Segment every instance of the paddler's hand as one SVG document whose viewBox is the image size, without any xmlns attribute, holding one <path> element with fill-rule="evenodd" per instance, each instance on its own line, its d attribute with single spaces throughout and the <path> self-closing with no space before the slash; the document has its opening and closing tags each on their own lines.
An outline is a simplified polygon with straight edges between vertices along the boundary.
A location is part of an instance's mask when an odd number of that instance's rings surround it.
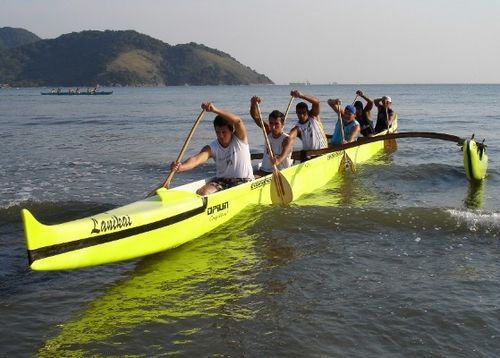
<svg viewBox="0 0 500 358">
<path fill-rule="evenodd" d="M 357 95 L 362 97 L 363 96 L 363 92 L 361 90 L 357 90 L 356 92 L 356 96 Z"/>
<path fill-rule="evenodd" d="M 253 96 L 251 99 L 251 105 L 261 104 L 260 103 L 262 102 L 260 97 L 256 96 Z"/>
<path fill-rule="evenodd" d="M 208 112 L 214 112 L 216 108 L 211 102 L 204 102 L 201 104 L 201 108 Z"/>
<path fill-rule="evenodd" d="M 174 172 L 180 172 L 181 170 L 182 163 L 178 162 L 172 162 L 170 166 L 171 171 Z"/>
<path fill-rule="evenodd" d="M 340 99 L 332 99 L 334 98 L 330 99 L 326 102 L 333 108 L 337 108 L 335 109 L 340 110 L 340 107 L 342 103 Z"/>
<path fill-rule="evenodd" d="M 291 96 L 295 98 L 301 98 L 302 94 L 300 91 L 296 90 L 292 90 L 290 93 Z"/>
</svg>

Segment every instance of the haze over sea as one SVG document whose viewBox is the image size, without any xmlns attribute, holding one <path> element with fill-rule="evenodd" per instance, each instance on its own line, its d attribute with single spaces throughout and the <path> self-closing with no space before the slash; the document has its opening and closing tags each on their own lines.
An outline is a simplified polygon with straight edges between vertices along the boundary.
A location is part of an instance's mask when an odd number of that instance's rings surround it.
<svg viewBox="0 0 500 358">
<path fill-rule="evenodd" d="M 460 149 L 455 143 L 425 139 L 400 139 L 397 151 L 385 154 L 334 180 L 321 191 L 296 200 L 288 207 L 249 207 L 231 223 L 174 250 L 131 261 L 72 271 L 36 272 L 28 268 L 20 210 L 28 207 L 42 222 L 55 223 L 86 216 L 138 200 L 164 180 L 200 110 L 200 103 L 207 100 L 241 115 L 249 128 L 252 152 L 262 151 L 263 137 L 248 115 L 250 96 L 261 95 L 264 115 L 276 108 L 285 111 L 291 86 L 273 86 L 128 88 L 115 88 L 111 96 L 40 96 L 40 88 L 0 89 L 0 289 L 0 346 L 3 357 L 153 356 L 310 357 L 435 357 L 497 357 L 500 351 L 500 172 L 498 139 L 500 132 L 500 85 L 309 85 L 297 89 L 322 99 L 322 117 L 326 131 L 332 133 L 336 116 L 326 104 L 328 98 L 339 97 L 351 103 L 358 88 L 373 98 L 388 94 L 399 117 L 399 131 L 433 131 L 486 140 L 490 159 L 488 176 L 482 185 L 470 185 L 465 177 Z M 214 138 L 212 116 L 209 112 L 197 130 L 186 155 L 193 154 Z M 214 174 L 214 165 L 210 162 L 188 173 L 176 174 L 172 187 Z M 292 109 L 285 129 L 290 129 L 296 118 Z"/>
</svg>

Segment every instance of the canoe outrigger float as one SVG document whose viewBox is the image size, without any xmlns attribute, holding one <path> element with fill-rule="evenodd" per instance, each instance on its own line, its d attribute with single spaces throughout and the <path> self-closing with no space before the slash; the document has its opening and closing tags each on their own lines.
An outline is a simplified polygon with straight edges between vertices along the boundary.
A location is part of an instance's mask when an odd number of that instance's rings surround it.
<svg viewBox="0 0 500 358">
<path fill-rule="evenodd" d="M 271 174 L 250 182 L 206 196 L 197 195 L 196 190 L 206 183 L 208 179 L 198 181 L 169 189 L 161 188 L 151 197 L 102 213 L 60 224 L 46 225 L 41 223 L 26 209 L 21 210 L 30 266 L 34 270 L 52 270 L 73 269 L 103 264 L 141 257 L 174 248 L 211 231 L 218 226 L 227 222 L 246 207 L 253 204 L 272 204 L 270 190 Z M 302 163 L 280 171 L 293 188 L 293 200 L 324 186 L 348 164 L 352 169 L 356 165 L 367 161 L 385 148 L 395 148 L 395 138 L 404 138 L 406 133 L 393 133 L 396 129 L 397 124 L 389 132 L 344 145 L 316 151 L 301 151 Z M 476 144 L 473 139 L 465 142 L 454 136 L 438 134 L 439 139 L 451 140 L 463 144 L 469 175 L 476 177 L 483 176 L 487 166 L 487 157 L 483 145 Z M 430 133 L 424 132 L 419 135 L 425 137 Z M 479 146 L 481 153 L 476 155 Z"/>
</svg>

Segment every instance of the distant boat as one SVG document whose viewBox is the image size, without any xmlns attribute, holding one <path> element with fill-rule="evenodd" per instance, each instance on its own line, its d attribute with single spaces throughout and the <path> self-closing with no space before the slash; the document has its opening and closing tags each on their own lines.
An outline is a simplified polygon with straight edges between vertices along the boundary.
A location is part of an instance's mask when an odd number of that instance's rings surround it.
<svg viewBox="0 0 500 358">
<path fill-rule="evenodd" d="M 289 85 L 294 86 L 303 86 L 310 85 L 312 84 L 308 81 L 304 82 L 290 82 Z"/>
<path fill-rule="evenodd" d="M 112 91 L 105 91 L 85 92 L 87 91 L 81 92 L 66 92 L 68 91 L 62 92 L 63 91 L 59 92 L 41 92 L 42 95 L 64 95 L 68 96 L 83 95 L 91 95 L 89 96 L 96 95 L 110 95 L 114 92 Z"/>
</svg>

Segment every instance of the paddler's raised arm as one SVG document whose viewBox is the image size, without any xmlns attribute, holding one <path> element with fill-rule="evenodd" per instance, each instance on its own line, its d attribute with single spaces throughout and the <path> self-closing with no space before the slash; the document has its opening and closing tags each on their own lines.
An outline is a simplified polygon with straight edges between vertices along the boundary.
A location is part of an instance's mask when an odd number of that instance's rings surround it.
<svg viewBox="0 0 500 358">
<path fill-rule="evenodd" d="M 311 103 L 312 109 L 311 107 L 310 114 L 311 116 L 318 117 L 320 113 L 320 101 L 317 97 L 309 95 L 306 95 L 297 90 L 292 90 L 290 94 L 291 96 L 305 100 Z"/>
<path fill-rule="evenodd" d="M 261 105 L 259 104 L 262 102 L 261 98 L 257 96 L 253 96 L 251 99 L 250 114 L 252 118 L 257 125 L 257 126 L 261 127 L 258 110 L 257 104 Z M 270 128 L 268 123 L 262 117 L 262 121 L 264 124 L 265 130 L 268 135 L 270 132 Z"/>
<path fill-rule="evenodd" d="M 235 130 L 234 134 L 242 141 L 245 143 L 248 143 L 248 137 L 246 128 L 243 122 L 240 117 L 233 113 L 216 107 L 213 103 L 209 102 L 204 102 L 200 107 L 208 112 L 216 113 L 215 114 L 220 116 L 225 119 L 233 125 Z"/>
<path fill-rule="evenodd" d="M 341 100 L 337 98 L 338 99 L 328 99 L 327 104 L 338 114 L 342 114 L 343 113 L 343 109 L 341 106 Z"/>
</svg>

